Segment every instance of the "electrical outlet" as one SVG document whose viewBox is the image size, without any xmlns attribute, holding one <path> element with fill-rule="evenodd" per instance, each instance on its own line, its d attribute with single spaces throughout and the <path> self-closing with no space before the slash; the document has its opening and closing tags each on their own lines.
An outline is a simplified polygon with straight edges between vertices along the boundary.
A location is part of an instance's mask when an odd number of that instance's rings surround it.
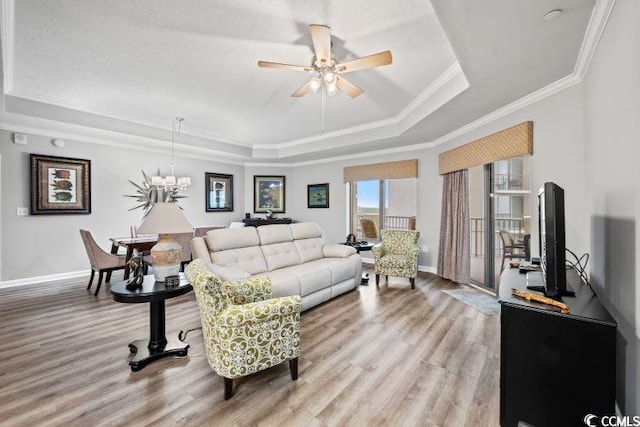
<svg viewBox="0 0 640 427">
<path fill-rule="evenodd" d="M 17 210 L 17 215 L 20 216 L 28 216 L 29 214 L 29 209 L 26 207 L 18 207 Z"/>
<path fill-rule="evenodd" d="M 428 252 L 428 247 L 427 245 L 423 245 L 422 248 L 422 252 L 426 252 L 424 253 Z"/>
</svg>

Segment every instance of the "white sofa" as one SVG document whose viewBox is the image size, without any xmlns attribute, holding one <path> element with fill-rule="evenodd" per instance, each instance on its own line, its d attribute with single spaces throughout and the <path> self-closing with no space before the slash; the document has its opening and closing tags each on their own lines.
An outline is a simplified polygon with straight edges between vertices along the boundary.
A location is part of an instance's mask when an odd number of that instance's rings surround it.
<svg viewBox="0 0 640 427">
<path fill-rule="evenodd" d="M 293 223 L 261 226 L 257 228 L 251 227 L 215 230 L 210 231 L 202 238 L 193 238 L 192 243 L 193 258 L 201 258 L 210 263 L 211 271 L 226 282 L 256 276 L 266 276 L 272 280 L 272 293 L 274 297 L 293 295 L 300 295 L 302 299 L 302 309 L 306 310 L 357 287 L 361 283 L 362 265 L 361 257 L 354 248 L 339 244 L 327 244 L 322 230 L 316 223 Z"/>
</svg>

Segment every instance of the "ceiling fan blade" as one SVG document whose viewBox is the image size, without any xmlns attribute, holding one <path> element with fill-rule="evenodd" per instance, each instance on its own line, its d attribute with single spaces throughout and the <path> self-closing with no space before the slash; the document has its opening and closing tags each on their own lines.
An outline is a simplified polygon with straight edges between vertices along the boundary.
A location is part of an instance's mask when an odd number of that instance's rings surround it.
<svg viewBox="0 0 640 427">
<path fill-rule="evenodd" d="M 266 61 L 258 61 L 258 67 L 265 68 L 286 69 L 298 71 L 313 71 L 313 68 L 298 65 L 294 65 L 278 63 L 274 62 Z"/>
<path fill-rule="evenodd" d="M 331 32 L 330 27 L 322 25 L 310 24 L 310 30 L 316 55 L 316 59 L 321 61 L 323 60 L 328 63 L 330 62 L 331 58 Z"/>
<path fill-rule="evenodd" d="M 311 83 L 313 79 L 310 79 L 302 86 L 291 95 L 291 97 L 295 97 L 298 98 L 303 96 L 307 94 L 311 89 Z"/>
<path fill-rule="evenodd" d="M 348 61 L 337 65 L 336 70 L 341 73 L 347 73 L 364 69 L 392 64 L 392 53 L 388 50 L 383 52 L 382 52 Z"/>
<path fill-rule="evenodd" d="M 339 89 L 348 95 L 352 98 L 356 98 L 364 92 L 364 90 L 355 85 L 343 77 L 338 75 L 336 85 Z"/>
</svg>

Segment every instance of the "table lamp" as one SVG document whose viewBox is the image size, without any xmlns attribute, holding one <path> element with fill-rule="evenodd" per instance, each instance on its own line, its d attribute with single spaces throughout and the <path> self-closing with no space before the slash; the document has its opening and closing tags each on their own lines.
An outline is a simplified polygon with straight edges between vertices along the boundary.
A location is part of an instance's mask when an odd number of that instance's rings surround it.
<svg viewBox="0 0 640 427">
<path fill-rule="evenodd" d="M 178 275 L 182 259 L 182 246 L 173 239 L 171 234 L 193 232 L 192 226 L 186 219 L 182 210 L 178 204 L 174 203 L 161 202 L 154 204 L 138 229 L 138 234 L 158 234 L 159 238 L 158 243 L 151 248 L 151 256 L 155 280 L 160 282 L 164 282 L 167 276 Z"/>
</svg>

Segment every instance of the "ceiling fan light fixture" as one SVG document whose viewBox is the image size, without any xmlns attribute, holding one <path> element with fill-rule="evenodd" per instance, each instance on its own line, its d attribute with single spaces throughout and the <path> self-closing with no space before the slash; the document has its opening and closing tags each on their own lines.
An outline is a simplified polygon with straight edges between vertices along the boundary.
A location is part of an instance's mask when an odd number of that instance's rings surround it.
<svg viewBox="0 0 640 427">
<path fill-rule="evenodd" d="M 317 92 L 320 87 L 321 87 L 322 81 L 320 77 L 316 76 L 317 77 L 313 77 L 310 82 L 310 88 L 314 91 L 312 92 Z"/>
<path fill-rule="evenodd" d="M 336 76 L 334 72 L 329 70 L 324 73 L 324 79 L 327 85 L 334 83 L 335 83 L 336 79 Z"/>
<path fill-rule="evenodd" d="M 334 80 L 334 82 L 332 83 L 327 83 L 326 87 L 327 89 L 327 93 L 331 96 L 336 94 L 337 92 L 337 87 Z"/>
</svg>

